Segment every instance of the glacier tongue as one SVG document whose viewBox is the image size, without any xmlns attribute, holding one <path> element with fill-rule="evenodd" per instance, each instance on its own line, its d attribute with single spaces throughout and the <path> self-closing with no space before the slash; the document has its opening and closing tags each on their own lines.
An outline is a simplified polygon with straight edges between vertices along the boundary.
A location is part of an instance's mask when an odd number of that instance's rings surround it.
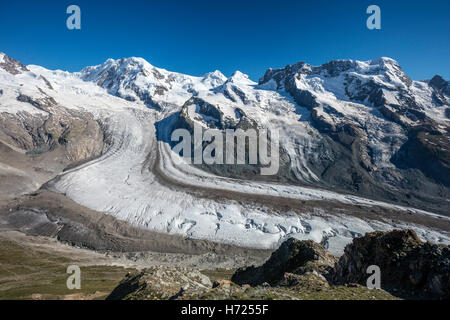
<svg viewBox="0 0 450 320">
<path fill-rule="evenodd" d="M 265 193 L 270 192 L 274 195 L 307 199 L 333 199 L 370 205 L 377 204 L 374 201 L 347 197 L 321 190 L 290 188 L 284 186 L 268 185 L 222 179 L 197 172 L 180 171 L 172 165 L 170 150 L 165 143 L 156 141 L 154 125 L 160 115 L 153 111 L 125 109 L 106 117 L 105 123 L 111 136 L 111 147 L 103 156 L 91 162 L 61 174 L 52 185 L 52 189 L 62 193 L 79 203 L 97 211 L 105 212 L 135 225 L 157 231 L 257 248 L 274 248 L 287 237 L 293 236 L 300 239 L 311 239 L 319 242 L 326 239 L 326 244 L 335 255 L 341 254 L 344 247 L 356 235 L 375 230 L 389 230 L 396 226 L 376 221 L 366 221 L 358 218 L 343 216 L 332 216 L 321 213 L 301 214 L 287 212 L 282 214 L 270 213 L 264 208 L 241 204 L 236 201 L 214 200 L 198 197 L 167 185 L 154 172 L 158 157 L 160 168 L 171 178 L 192 185 L 194 191 L 196 186 L 200 186 L 226 190 L 238 190 L 244 193 Z M 420 236 L 450 244 L 450 238 L 426 228 L 417 228 Z"/>
<path fill-rule="evenodd" d="M 317 162 L 320 155 L 319 143 L 326 139 L 312 123 L 312 115 L 319 116 L 336 123 L 344 120 L 364 128 L 365 137 L 372 149 L 374 161 L 378 167 L 391 166 L 390 159 L 407 136 L 401 125 L 386 120 L 370 102 L 351 99 L 347 94 L 356 95 L 356 91 L 349 92 L 343 85 L 346 73 L 362 81 L 386 82 L 382 97 L 393 104 L 399 96 L 391 91 L 396 86 L 404 86 L 408 81 L 400 72 L 396 63 L 386 58 L 369 62 L 336 62 L 314 74 L 318 67 L 301 64 L 295 66 L 308 73 L 295 76 L 295 88 L 314 94 L 318 106 L 315 115 L 306 106 L 298 104 L 280 85 L 276 70 L 269 71 L 271 78 L 257 84 L 238 71 L 228 79 L 218 71 L 199 77 L 188 76 L 157 68 L 140 58 L 118 59 L 111 59 L 99 66 L 89 67 L 76 74 L 60 71 L 50 71 L 37 66 L 28 66 L 30 70 L 14 75 L 0 71 L 0 81 L 5 92 L 0 97 L 0 111 L 20 115 L 21 112 L 42 112 L 15 98 L 21 93 L 36 97 L 47 96 L 54 98 L 60 108 L 71 108 L 91 113 L 104 125 L 109 145 L 108 150 L 100 157 L 63 173 L 49 184 L 50 188 L 91 209 L 107 213 L 138 226 L 157 231 L 257 248 L 274 248 L 287 237 L 322 241 L 335 254 L 340 254 L 353 237 L 375 230 L 389 230 L 395 228 L 414 228 L 423 239 L 450 244 L 449 232 L 433 230 L 427 227 L 380 219 L 367 219 L 326 212 L 320 209 L 304 212 L 294 209 L 275 212 L 264 206 L 225 197 L 204 197 L 208 190 L 224 195 L 233 191 L 242 195 L 269 196 L 282 202 L 286 199 L 326 201 L 369 208 L 373 206 L 443 219 L 449 219 L 424 211 L 350 195 L 303 186 L 220 177 L 191 166 L 174 164 L 176 156 L 167 143 L 157 138 L 155 124 L 176 114 L 189 99 L 196 97 L 213 105 L 226 117 L 236 120 L 239 109 L 260 126 L 280 129 L 281 144 L 291 159 L 290 168 L 299 181 L 313 183 L 322 179 L 311 167 L 311 159 Z M 431 88 L 421 82 L 413 82 L 409 87 L 421 104 L 429 106 L 424 110 L 442 123 L 443 107 L 433 108 Z M 195 118 L 197 109 L 191 108 L 190 115 Z M 45 77 L 52 88 L 48 87 L 41 76 Z M 386 74 L 392 79 L 387 84 Z"/>
</svg>

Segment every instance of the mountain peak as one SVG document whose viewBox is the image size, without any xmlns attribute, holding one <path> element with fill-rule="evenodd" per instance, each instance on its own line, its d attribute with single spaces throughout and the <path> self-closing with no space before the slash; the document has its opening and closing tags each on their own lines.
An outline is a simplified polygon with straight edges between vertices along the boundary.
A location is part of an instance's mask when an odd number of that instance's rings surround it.
<svg viewBox="0 0 450 320">
<path fill-rule="evenodd" d="M 251 81 L 248 75 L 243 73 L 238 70 L 236 71 L 235 71 L 227 81 L 231 83 L 238 83 L 253 84 L 253 81 Z"/>
<path fill-rule="evenodd" d="M 313 66 L 304 62 L 300 62 L 278 69 L 268 69 L 264 75 L 259 81 L 260 85 L 268 82 L 273 79 L 277 83 L 277 87 L 287 79 L 293 79 L 297 74 L 302 74 L 314 77 L 320 77 L 331 78 L 338 77 L 343 74 L 358 75 L 364 79 L 368 77 L 376 77 L 383 76 L 384 80 L 396 86 L 407 87 L 413 83 L 410 78 L 404 73 L 396 60 L 386 57 L 382 57 L 365 61 L 347 59 L 339 59 L 333 60 L 318 66 Z"/>
<path fill-rule="evenodd" d="M 85 67 L 85 68 L 81 70 L 81 76 L 83 80 L 90 81 L 97 81 L 105 77 L 111 77 L 113 74 L 118 76 L 121 75 L 134 78 L 137 74 L 146 72 L 149 73 L 154 67 L 149 63 L 145 59 L 136 57 L 129 57 L 127 58 L 115 59 L 109 58 L 103 63 L 99 65 Z"/>
<path fill-rule="evenodd" d="M 111 66 L 125 67 L 134 68 L 147 68 L 149 69 L 154 67 L 147 61 L 143 58 L 137 57 L 126 57 L 128 58 L 123 58 L 115 60 L 116 59 L 111 59 L 111 58 L 105 61 L 102 65 Z"/>
<path fill-rule="evenodd" d="M 206 83 L 214 87 L 221 85 L 225 82 L 227 81 L 227 77 L 220 71 L 218 70 L 214 70 L 216 71 L 205 73 L 202 77 L 202 82 L 206 84 Z"/>
<path fill-rule="evenodd" d="M 209 72 L 203 75 L 203 78 L 209 77 L 212 78 L 216 78 L 225 79 L 225 80 L 227 79 L 225 75 L 219 70 L 216 70 L 212 72 Z"/>
<path fill-rule="evenodd" d="M 0 69 L 2 69 L 11 74 L 15 75 L 21 73 L 23 72 L 21 71 L 30 71 L 20 62 L 10 57 L 4 53 L 0 52 Z"/>
<path fill-rule="evenodd" d="M 245 74 L 238 70 L 237 70 L 232 74 L 231 78 L 247 78 L 247 79 L 249 78 L 248 75 Z"/>
<path fill-rule="evenodd" d="M 378 58 L 371 60 L 371 64 L 383 64 L 383 65 L 387 64 L 391 65 L 395 65 L 399 66 L 399 63 L 395 60 L 391 58 L 387 57 L 382 57 Z"/>
<path fill-rule="evenodd" d="M 446 86 L 447 86 L 448 82 L 443 78 L 439 75 L 435 75 L 429 82 L 430 86 L 440 89 Z"/>
</svg>

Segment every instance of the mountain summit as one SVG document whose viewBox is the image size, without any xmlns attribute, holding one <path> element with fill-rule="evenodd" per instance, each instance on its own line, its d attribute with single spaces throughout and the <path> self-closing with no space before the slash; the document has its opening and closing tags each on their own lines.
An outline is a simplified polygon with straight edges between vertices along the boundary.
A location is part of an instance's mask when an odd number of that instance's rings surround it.
<svg viewBox="0 0 450 320">
<path fill-rule="evenodd" d="M 0 145 L 15 151 L 15 158 L 0 169 L 15 177 L 17 183 L 5 189 L 7 193 L 26 193 L 42 185 L 71 199 L 88 208 L 154 231 L 253 247 L 272 248 L 290 237 L 321 242 L 334 254 L 339 255 L 354 236 L 375 230 L 411 227 L 424 239 L 444 243 L 450 242 L 448 219 L 450 191 L 450 115 L 448 82 L 437 75 L 428 81 L 415 81 L 409 78 L 394 59 L 381 58 L 368 61 L 336 60 L 317 66 L 301 62 L 278 69 L 268 69 L 257 84 L 237 70 L 229 79 L 217 71 L 197 77 L 157 68 L 141 58 L 108 59 L 102 65 L 87 67 L 76 73 L 48 70 L 38 66 L 26 66 L 4 55 L 0 55 Z M 276 175 L 260 176 L 261 165 L 179 164 L 171 139 L 172 133 L 179 128 L 192 130 L 196 125 L 221 131 L 243 129 L 279 131 L 279 169 Z M 28 156 L 38 162 L 30 165 Z"/>
</svg>

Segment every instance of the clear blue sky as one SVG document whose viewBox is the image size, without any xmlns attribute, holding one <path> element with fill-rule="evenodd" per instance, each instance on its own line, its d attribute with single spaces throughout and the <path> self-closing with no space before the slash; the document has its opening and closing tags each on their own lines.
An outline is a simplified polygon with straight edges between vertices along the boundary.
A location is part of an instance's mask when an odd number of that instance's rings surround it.
<svg viewBox="0 0 450 320">
<path fill-rule="evenodd" d="M 450 79 L 450 46 L 449 42 L 450 26 L 450 0 L 369 0 L 315 0 L 301 1 L 229 0 L 225 1 L 209 0 L 150 1 L 138 0 L 101 0 L 95 1 L 73 0 L 44 0 L 38 1 L 0 0 L 0 50 L 26 64 L 39 64 L 51 69 L 78 71 L 85 66 L 99 64 L 110 57 L 115 58 L 134 56 L 143 57 L 153 65 L 171 70 L 194 75 L 199 75 L 218 69 L 228 76 L 236 69 L 248 74 L 255 81 L 270 67 L 275 68 L 302 61 L 317 65 L 334 59 L 343 58 L 366 60 L 382 56 L 395 58 L 413 79 L 426 79 L 438 74 Z M 73 31 L 66 29 L 66 7 L 71 4 L 80 5 L 82 16 L 82 30 Z M 381 7 L 382 30 L 367 30 L 366 25 L 366 9 L 371 3 Z"/>
</svg>

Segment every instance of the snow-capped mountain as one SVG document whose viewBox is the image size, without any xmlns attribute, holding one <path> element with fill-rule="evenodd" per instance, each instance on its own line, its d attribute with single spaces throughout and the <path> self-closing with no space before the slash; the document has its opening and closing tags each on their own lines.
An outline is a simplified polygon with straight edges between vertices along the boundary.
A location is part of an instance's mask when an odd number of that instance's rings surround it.
<svg viewBox="0 0 450 320">
<path fill-rule="evenodd" d="M 171 72 L 153 67 L 143 59 L 130 58 L 118 60 L 109 60 L 99 66 L 85 68 L 81 73 L 81 79 L 88 81 L 93 81 L 113 94 L 131 101 L 139 100 L 150 106 L 169 113 L 179 111 L 181 120 L 175 126 L 191 126 L 195 123 L 220 129 L 258 127 L 281 130 L 282 164 L 277 180 L 289 183 L 310 185 L 359 194 L 374 198 L 401 202 L 425 208 L 429 205 L 439 212 L 447 212 L 448 188 L 450 184 L 449 139 L 449 107 L 448 82 L 437 76 L 428 82 L 411 80 L 394 59 L 382 58 L 366 61 L 344 60 L 332 61 L 321 66 L 313 66 L 302 62 L 280 69 L 268 69 L 257 84 L 237 70 L 229 79 L 217 71 L 201 77 L 193 77 Z M 224 167 L 202 166 L 206 170 L 224 176 L 253 178 L 255 172 L 246 166 L 223 170 Z M 428 203 L 425 207 L 420 204 L 425 196 Z"/>
<path fill-rule="evenodd" d="M 339 60 L 330 62 L 318 67 L 311 66 L 304 63 L 299 63 L 291 67 L 275 70 L 268 70 L 259 83 L 274 81 L 278 90 L 282 89 L 292 94 L 299 103 L 313 110 L 317 120 L 321 119 L 325 128 L 332 130 L 340 121 L 339 117 L 347 119 L 354 114 L 351 104 L 345 106 L 345 102 L 354 102 L 365 105 L 378 107 L 385 117 L 406 126 L 422 124 L 427 117 L 439 123 L 448 125 L 449 119 L 444 115 L 448 102 L 445 97 L 439 100 L 437 87 L 425 82 L 413 81 L 405 74 L 395 60 L 388 58 L 382 58 L 368 61 Z"/>
<path fill-rule="evenodd" d="M 208 90 L 225 82 L 226 78 L 220 71 L 211 72 L 206 74 L 202 77 L 195 77 L 169 71 L 154 67 L 142 58 L 136 58 L 132 58 L 116 60 L 109 59 L 104 63 L 100 65 L 92 67 L 87 67 L 80 72 L 80 78 L 86 81 L 93 81 L 110 93 L 130 101 L 140 100 L 149 107 L 161 109 L 172 107 L 180 106 L 193 95 L 200 91 Z"/>
<path fill-rule="evenodd" d="M 0 143 L 22 153 L 34 154 L 38 159 L 59 159 L 57 164 L 42 161 L 42 168 L 52 166 L 53 174 L 39 175 L 33 182 L 39 186 L 47 180 L 45 188 L 61 193 L 87 207 L 153 230 L 256 247 L 270 247 L 289 236 L 325 242 L 336 253 L 353 237 L 369 230 L 414 227 L 423 238 L 448 243 L 447 218 L 435 216 L 449 214 L 450 160 L 450 106 L 449 83 L 437 75 L 429 81 L 412 81 L 395 61 L 386 57 L 369 61 L 336 60 L 317 67 L 302 62 L 279 69 L 268 69 L 257 84 L 239 70 L 227 79 L 219 70 L 196 77 L 156 68 L 142 58 L 109 59 L 101 65 L 88 67 L 77 73 L 50 70 L 37 66 L 26 66 L 0 53 Z M 280 170 L 276 176 L 265 177 L 258 175 L 252 166 L 179 165 L 169 143 L 171 131 L 179 127 L 192 128 L 194 124 L 219 130 L 242 128 L 278 130 L 280 138 Z M 21 176 L 27 176 L 28 169 L 24 168 Z M 408 214 L 418 217 L 413 223 Z M 430 219 L 434 223 L 418 223 Z"/>
<path fill-rule="evenodd" d="M 446 146 L 450 145 L 449 128 L 450 124 L 448 98 L 448 83 L 437 76 L 430 82 L 412 81 L 402 70 L 396 61 L 388 58 L 382 58 L 365 62 L 349 60 L 333 61 L 315 68 L 303 62 L 282 69 L 268 70 L 260 81 L 260 85 L 272 86 L 279 90 L 287 91 L 299 105 L 307 108 L 317 129 L 351 152 L 352 165 L 348 167 L 354 177 L 351 187 L 371 189 L 380 182 L 384 184 L 383 188 L 394 187 L 397 194 L 403 187 L 410 197 L 416 193 L 442 194 L 441 188 L 434 188 L 436 184 L 448 189 L 450 181 L 449 151 Z"/>
</svg>

